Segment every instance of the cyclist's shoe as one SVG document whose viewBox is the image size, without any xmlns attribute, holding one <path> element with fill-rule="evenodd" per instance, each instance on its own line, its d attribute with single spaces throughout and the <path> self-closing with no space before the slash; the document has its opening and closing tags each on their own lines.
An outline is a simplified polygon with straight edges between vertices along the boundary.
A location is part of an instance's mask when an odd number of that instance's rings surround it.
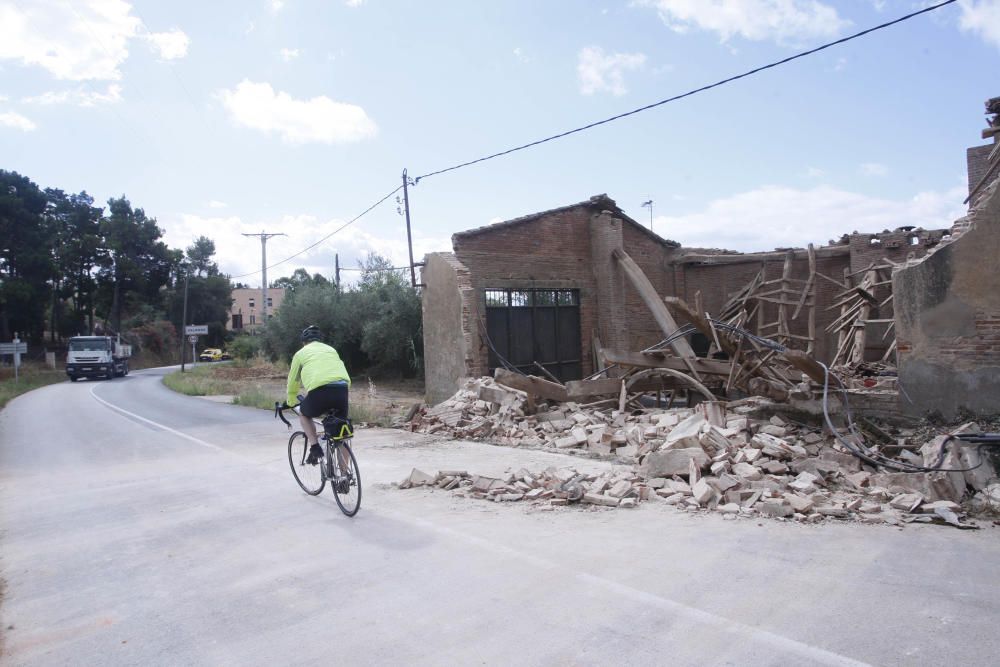
<svg viewBox="0 0 1000 667">
<path fill-rule="evenodd" d="M 351 480 L 349 476 L 345 475 L 337 479 L 335 483 L 336 492 L 342 494 L 346 494 L 350 492 L 350 484 Z"/>
<path fill-rule="evenodd" d="M 313 444 L 310 449 L 309 454 L 305 462 L 310 465 L 315 465 L 319 463 L 323 458 L 323 451 L 321 447 L 317 444 Z"/>
</svg>

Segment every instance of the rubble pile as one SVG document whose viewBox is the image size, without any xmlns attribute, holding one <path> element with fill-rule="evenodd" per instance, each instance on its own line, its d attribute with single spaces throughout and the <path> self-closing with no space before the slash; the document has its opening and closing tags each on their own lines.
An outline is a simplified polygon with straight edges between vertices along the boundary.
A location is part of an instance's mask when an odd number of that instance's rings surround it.
<svg viewBox="0 0 1000 667">
<path fill-rule="evenodd" d="M 588 475 L 569 468 L 511 472 L 501 479 L 447 470 L 432 475 L 416 470 L 398 487 L 431 486 L 482 499 L 564 505 L 578 502 L 611 507 L 631 507 L 643 501 L 661 502 L 689 510 L 713 510 L 734 515 L 767 516 L 813 522 L 831 518 L 895 524 L 913 521 L 944 521 L 963 528 L 961 502 L 969 490 L 987 500 L 1000 491 L 1000 485 L 989 486 L 993 472 L 988 465 L 967 473 L 924 472 L 904 473 L 881 472 L 867 465 L 818 429 L 773 415 L 759 420 L 761 399 L 702 403 L 692 408 L 622 410 L 563 403 L 525 415 L 527 395 L 485 378 L 469 380 L 452 398 L 414 418 L 413 430 L 514 446 L 532 445 L 603 458 L 613 455 L 632 466 L 599 475 Z M 882 452 L 914 465 L 933 465 L 945 441 L 942 436 L 917 448 L 900 441 L 884 446 Z M 975 449 L 963 448 L 960 454 L 948 453 L 945 468 L 969 467 L 979 461 Z"/>
</svg>

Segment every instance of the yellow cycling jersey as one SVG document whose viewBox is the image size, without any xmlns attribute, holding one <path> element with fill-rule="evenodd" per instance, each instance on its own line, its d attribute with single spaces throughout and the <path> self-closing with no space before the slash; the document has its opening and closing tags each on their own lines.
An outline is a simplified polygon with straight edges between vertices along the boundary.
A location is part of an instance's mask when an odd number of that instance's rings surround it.
<svg viewBox="0 0 1000 667">
<path fill-rule="evenodd" d="M 345 366 L 334 347 L 315 341 L 304 345 L 293 357 L 287 383 L 287 404 L 292 407 L 298 403 L 297 396 L 300 386 L 308 392 L 325 385 L 336 382 L 344 382 L 350 387 L 350 379 Z"/>
</svg>

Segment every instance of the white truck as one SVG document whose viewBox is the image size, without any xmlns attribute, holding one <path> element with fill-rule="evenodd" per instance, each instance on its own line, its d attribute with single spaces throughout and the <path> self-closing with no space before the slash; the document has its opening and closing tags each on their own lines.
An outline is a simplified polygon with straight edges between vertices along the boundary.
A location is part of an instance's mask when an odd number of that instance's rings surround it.
<svg viewBox="0 0 1000 667">
<path fill-rule="evenodd" d="M 74 382 L 81 377 L 103 377 L 107 379 L 127 375 L 129 371 L 129 358 L 131 354 L 131 346 L 121 343 L 120 337 L 102 336 L 77 336 L 69 339 L 66 366 L 66 372 L 70 380 Z"/>
</svg>

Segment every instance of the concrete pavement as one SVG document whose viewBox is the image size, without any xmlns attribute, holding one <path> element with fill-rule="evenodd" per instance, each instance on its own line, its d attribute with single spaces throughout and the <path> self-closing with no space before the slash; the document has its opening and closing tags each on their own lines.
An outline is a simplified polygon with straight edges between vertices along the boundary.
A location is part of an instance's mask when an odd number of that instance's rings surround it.
<svg viewBox="0 0 1000 667">
<path fill-rule="evenodd" d="M 52 385 L 14 400 L 0 415 L 0 572 L 8 584 L 1 611 L 6 664 L 314 664 L 318 662 L 456 664 L 891 665 L 991 663 L 997 651 L 999 533 L 993 529 L 973 533 L 926 526 L 801 525 L 689 515 L 661 505 L 645 504 L 635 511 L 576 509 L 542 513 L 425 490 L 398 491 L 387 487 L 414 467 L 500 473 L 509 466 L 609 465 L 556 454 L 436 440 L 388 430 L 359 431 L 355 441 L 364 483 L 363 509 L 354 520 L 342 517 L 329 492 L 316 499 L 301 494 L 287 468 L 284 427 L 265 412 L 174 395 L 159 382 L 162 371 L 142 371 L 114 381 Z"/>
</svg>

